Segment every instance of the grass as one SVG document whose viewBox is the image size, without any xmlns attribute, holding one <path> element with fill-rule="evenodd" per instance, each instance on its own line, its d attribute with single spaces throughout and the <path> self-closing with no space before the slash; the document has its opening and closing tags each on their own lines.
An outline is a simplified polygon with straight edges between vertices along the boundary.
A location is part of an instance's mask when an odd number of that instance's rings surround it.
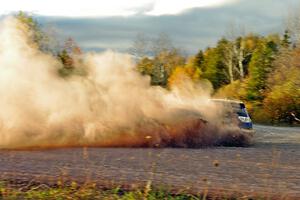
<svg viewBox="0 0 300 200">
<path fill-rule="evenodd" d="M 99 199 L 104 200 L 143 200 L 147 199 L 152 200 L 159 200 L 163 199 L 172 200 L 194 200 L 203 199 L 199 196 L 197 197 L 190 194 L 173 194 L 169 192 L 162 190 L 152 191 L 145 189 L 146 190 L 141 190 L 125 191 L 120 188 L 108 189 L 101 189 L 97 188 L 93 185 L 84 186 L 80 187 L 74 182 L 70 186 L 64 187 L 50 187 L 43 185 L 37 187 L 33 187 L 29 189 L 24 191 L 21 189 L 8 187 L 3 184 L 0 187 L 0 200 L 18 200 L 22 199 L 31 200 L 64 200 L 66 199 L 95 200 Z"/>
<path fill-rule="evenodd" d="M 44 184 L 22 188 L 8 185 L 4 183 L 0 183 L 0 200 L 69 200 L 240 200 L 266 200 L 271 198 L 259 197 L 251 197 L 243 195 L 223 195 L 219 194 L 215 196 L 210 195 L 206 192 L 196 195 L 186 192 L 174 192 L 162 189 L 152 189 L 150 185 L 146 184 L 145 188 L 141 189 L 126 190 L 119 187 L 116 187 L 112 189 L 104 189 L 98 188 L 95 184 L 83 185 L 79 186 L 76 182 L 72 182 L 70 185 L 66 186 L 60 185 L 59 183 L 55 186 L 50 187 Z"/>
<path fill-rule="evenodd" d="M 55 181 L 44 184 L 28 181 L 20 182 L 11 180 L 11 181 L 0 181 L 0 200 L 77 200 L 144 200 L 274 200 L 290 200 L 294 199 L 287 196 L 275 197 L 270 194 L 259 194 L 255 192 L 248 194 L 242 192 L 226 191 L 208 191 L 208 188 L 198 192 L 191 192 L 188 188 L 176 190 L 172 189 L 166 189 L 156 188 L 149 180 L 145 186 L 144 184 L 138 185 L 125 185 L 121 187 L 117 187 L 115 183 L 103 182 L 102 186 L 91 183 L 86 179 L 86 183 L 81 183 L 66 181 L 65 183 L 63 177 L 57 181 Z M 277 156 L 273 155 L 272 167 L 275 167 L 277 163 Z M 220 163 L 216 159 L 213 163 L 213 167 L 219 167 Z M 153 165 L 152 167 L 153 173 L 155 168 Z"/>
<path fill-rule="evenodd" d="M 211 191 L 211 189 L 205 188 L 201 191 L 197 192 L 193 192 L 188 189 L 191 187 L 182 188 L 175 191 L 174 188 L 170 189 L 161 189 L 152 184 L 153 175 L 155 171 L 157 162 L 153 162 L 151 166 L 151 175 L 146 185 L 142 181 L 141 185 L 138 184 L 126 185 L 119 187 L 113 181 L 112 183 L 104 181 L 99 183 L 103 186 L 90 183 L 88 179 L 80 183 L 72 182 L 66 178 L 61 177 L 56 180 L 52 180 L 43 184 L 37 182 L 24 180 L 4 179 L 7 181 L 0 180 L 0 200 L 24 200 L 71 200 L 75 199 L 82 200 L 120 200 L 118 199 L 125 200 L 274 200 L 291 200 L 296 199 L 289 196 L 281 196 L 275 197 L 270 193 L 262 193 L 252 192 L 244 193 L 245 189 L 244 190 L 230 191 Z M 278 152 L 274 151 L 272 158 L 271 169 L 276 168 L 280 155 Z M 214 160 L 211 166 L 218 167 L 223 165 L 219 160 Z M 86 148 L 83 149 L 83 157 L 85 160 L 89 160 L 88 152 Z M 151 151 L 148 156 L 158 156 Z M 207 178 L 202 180 L 207 183 Z M 185 185 L 189 185 L 192 183 L 190 182 Z M 155 157 L 152 159 L 157 160 Z"/>
</svg>

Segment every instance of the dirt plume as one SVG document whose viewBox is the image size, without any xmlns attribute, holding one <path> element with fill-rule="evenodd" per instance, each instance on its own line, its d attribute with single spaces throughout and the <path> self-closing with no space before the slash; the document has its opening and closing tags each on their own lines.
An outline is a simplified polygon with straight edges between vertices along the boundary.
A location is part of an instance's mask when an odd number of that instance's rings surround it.
<svg viewBox="0 0 300 200">
<path fill-rule="evenodd" d="M 87 72 L 87 76 L 74 76 L 66 78 L 60 77 L 57 72 L 62 66 L 54 56 L 41 52 L 30 40 L 30 31 L 15 18 L 10 17 L 2 20 L 0 28 L 0 122 L 0 148 L 61 147 L 65 146 L 134 147 L 196 147 L 225 144 L 223 138 L 237 138 L 242 137 L 239 142 L 243 145 L 249 143 L 236 128 L 219 128 L 218 121 L 218 113 L 213 105 L 209 100 L 210 91 L 200 86 L 194 86 L 187 80 L 186 87 L 176 88 L 170 91 L 157 87 L 151 87 L 149 77 L 141 76 L 135 69 L 134 63 L 129 55 L 109 51 L 102 53 L 88 53 L 81 56 L 83 66 Z"/>
</svg>

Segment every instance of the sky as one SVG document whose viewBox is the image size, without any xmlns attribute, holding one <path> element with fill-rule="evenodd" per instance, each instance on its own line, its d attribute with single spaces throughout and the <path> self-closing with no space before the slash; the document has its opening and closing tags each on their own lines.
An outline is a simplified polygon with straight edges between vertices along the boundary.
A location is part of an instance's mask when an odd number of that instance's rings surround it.
<svg viewBox="0 0 300 200">
<path fill-rule="evenodd" d="M 160 33 L 164 33 L 169 36 L 176 47 L 180 48 L 188 54 L 194 54 L 200 49 L 215 45 L 217 41 L 220 37 L 228 35 L 229 30 L 235 25 L 237 32 L 244 33 L 250 32 L 264 35 L 271 33 L 282 33 L 285 25 L 284 21 L 287 16 L 289 11 L 300 7 L 300 0 L 83 0 L 25 0 L 9 0 L 2 4 L 0 8 L 0 15 L 4 16 L 21 10 L 30 13 L 35 16 L 39 23 L 49 32 L 62 40 L 68 37 L 73 37 L 84 50 L 101 51 L 108 49 L 125 52 L 129 49 L 137 35 L 142 33 L 150 38 L 157 37 Z"/>
</svg>

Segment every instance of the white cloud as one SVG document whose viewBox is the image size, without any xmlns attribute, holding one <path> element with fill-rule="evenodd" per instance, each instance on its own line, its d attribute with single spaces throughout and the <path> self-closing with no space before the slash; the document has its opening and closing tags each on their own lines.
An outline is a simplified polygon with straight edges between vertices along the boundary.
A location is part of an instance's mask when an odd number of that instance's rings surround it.
<svg viewBox="0 0 300 200">
<path fill-rule="evenodd" d="M 233 0 L 180 0 L 176 1 L 172 0 L 157 0 L 154 5 L 154 9 L 148 12 L 147 13 L 147 14 L 152 15 L 156 15 L 173 14 L 177 14 L 185 10 L 193 8 L 202 7 L 210 7 L 224 5 L 222 4 L 233 2 Z"/>
<path fill-rule="evenodd" d="M 223 5 L 223 4 L 235 1 L 237 0 L 76 0 L 8 0 L 3 2 L 0 8 L 0 14 L 6 14 L 22 10 L 22 11 L 31 12 L 37 14 L 49 16 L 58 16 L 81 17 L 90 17 L 113 16 L 127 16 L 142 12 L 148 15 L 154 15 L 177 14 L 187 9 L 199 7 L 207 7 Z"/>
</svg>

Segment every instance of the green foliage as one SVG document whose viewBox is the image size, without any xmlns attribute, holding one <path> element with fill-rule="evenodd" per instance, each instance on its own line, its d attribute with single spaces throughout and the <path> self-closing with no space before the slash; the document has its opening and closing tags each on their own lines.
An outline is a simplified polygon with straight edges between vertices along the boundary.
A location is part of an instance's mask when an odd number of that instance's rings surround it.
<svg viewBox="0 0 300 200">
<path fill-rule="evenodd" d="M 86 70 L 83 68 L 71 68 L 63 67 L 58 70 L 58 74 L 62 77 L 68 77 L 72 75 L 82 76 L 86 76 L 87 74 Z"/>
<path fill-rule="evenodd" d="M 154 60 L 151 59 L 147 57 L 145 57 L 141 59 L 137 64 L 137 70 L 143 75 L 149 75 L 151 76 L 153 70 L 154 64 Z"/>
<path fill-rule="evenodd" d="M 215 93 L 215 97 L 220 98 L 232 99 L 247 100 L 245 99 L 246 87 L 246 83 L 244 82 L 239 81 L 241 80 L 237 80 L 232 83 L 228 85 L 226 85 L 221 88 Z"/>
<path fill-rule="evenodd" d="M 41 51 L 49 53 L 49 52 L 53 53 L 53 51 L 50 46 L 49 44 L 50 40 L 49 36 L 43 31 L 41 26 L 33 17 L 29 15 L 24 12 L 20 11 L 15 17 L 23 24 L 25 25 L 30 33 L 30 40 L 31 40 L 33 44 L 37 45 L 37 46 Z"/>
<path fill-rule="evenodd" d="M 177 66 L 181 66 L 185 64 L 185 59 L 180 53 L 177 49 L 170 49 L 172 50 L 167 50 L 163 51 L 158 54 L 153 58 L 152 59 L 147 57 L 142 58 L 137 64 L 137 70 L 143 74 L 144 75 L 149 75 L 151 78 L 151 84 L 154 85 L 159 85 L 165 87 L 167 86 L 168 80 L 171 75 L 173 71 Z"/>
<path fill-rule="evenodd" d="M 243 37 L 241 37 L 237 38 L 236 43 L 238 49 L 243 48 L 243 52 L 242 54 L 243 56 L 242 61 L 244 72 L 246 76 L 249 74 L 249 64 L 252 58 L 253 54 L 257 47 L 257 46 L 261 39 L 262 38 L 256 35 L 250 34 Z M 247 77 L 243 77 L 244 80 Z"/>
<path fill-rule="evenodd" d="M 282 41 L 281 40 L 281 45 L 286 48 L 290 47 L 291 43 L 292 44 L 291 40 L 291 36 L 288 30 L 285 30 Z"/>
<path fill-rule="evenodd" d="M 165 50 L 160 52 L 154 59 L 154 63 L 153 68 L 151 75 L 152 81 L 152 85 L 157 85 L 166 86 L 168 81 L 168 79 L 175 68 L 175 67 L 179 66 L 184 65 L 185 61 L 185 59 L 180 53 L 177 49 L 170 49 L 172 50 L 165 51 Z"/>
<path fill-rule="evenodd" d="M 204 54 L 202 50 L 200 50 L 196 55 L 194 61 L 194 65 L 199 68 L 201 68 L 204 62 Z"/>
<path fill-rule="evenodd" d="M 63 49 L 58 55 L 58 57 L 66 69 L 67 68 L 73 68 L 74 63 L 72 58 L 69 54 L 66 49 Z"/>
<path fill-rule="evenodd" d="M 249 73 L 249 65 L 252 59 L 254 53 L 257 49 L 258 44 L 264 39 L 258 36 L 251 34 L 241 37 L 237 37 L 236 39 L 230 40 L 223 38 L 219 40 L 216 46 L 217 47 L 209 48 L 203 53 L 203 59 L 202 56 L 201 51 L 195 56 L 200 58 L 200 68 L 202 72 L 202 78 L 205 78 L 211 81 L 215 89 L 218 89 L 224 86 L 237 80 L 244 81 Z"/>
<path fill-rule="evenodd" d="M 130 52 L 137 60 L 137 69 L 141 74 L 151 76 L 151 85 L 156 85 L 160 86 L 165 87 L 167 86 L 168 80 L 171 75 L 173 71 L 177 66 L 181 66 L 185 64 L 185 58 L 179 50 L 173 47 L 172 43 L 168 35 L 162 33 L 156 38 L 152 38 L 150 42 L 146 36 L 139 34 L 133 44 L 133 47 L 130 48 Z"/>
<path fill-rule="evenodd" d="M 200 50 L 196 55 L 188 59 L 179 50 L 174 48 L 170 40 L 167 35 L 163 34 L 152 40 L 152 46 L 147 39 L 147 38 L 141 35 L 134 44 L 133 52 L 137 59 L 137 70 L 143 75 L 147 75 L 151 77 L 151 84 L 166 87 L 191 81 L 195 83 L 202 82 L 206 80 L 210 81 L 216 91 L 216 96 L 229 98 L 240 99 L 246 102 L 250 112 L 255 120 L 259 121 L 288 122 L 292 122 L 291 113 L 299 118 L 300 112 L 300 82 L 299 84 L 300 76 L 300 52 L 299 47 L 292 48 L 291 35 L 289 31 L 285 31 L 281 38 L 277 35 L 259 36 L 251 34 L 233 39 L 229 40 L 225 38 L 220 39 L 215 47 L 208 48 L 204 51 Z M 35 19 L 25 13 L 21 12 L 15 16 L 21 23 L 25 25 L 25 31 L 30 33 L 31 44 L 34 45 L 44 52 L 53 53 L 61 64 L 58 74 L 62 77 L 76 76 L 84 76 L 88 73 L 85 68 L 85 64 L 82 59 L 82 53 L 80 48 L 73 39 L 68 38 L 61 49 L 54 51 L 49 44 L 49 37 Z M 132 194 L 128 194 L 128 198 L 133 198 Z"/>
<path fill-rule="evenodd" d="M 84 67 L 83 61 L 82 61 L 81 57 L 82 53 L 80 48 L 75 42 L 72 38 L 68 38 L 65 42 L 63 49 L 59 52 L 57 56 L 59 60 L 62 64 L 62 69 L 61 67 L 58 71 L 59 75 L 63 77 L 67 77 L 73 75 L 85 76 L 87 73 Z"/>
<path fill-rule="evenodd" d="M 62 63 L 62 68 L 58 69 L 58 74 L 63 77 L 67 77 L 71 75 L 77 75 L 82 76 L 86 75 L 86 71 L 83 66 L 83 63 L 80 57 L 82 53 L 80 48 L 72 38 L 68 38 L 65 42 L 63 48 L 59 51 L 52 49 L 49 44 L 50 40 L 49 36 L 43 31 L 41 25 L 31 16 L 23 12 L 19 12 L 15 17 L 26 27 L 25 31 L 29 32 L 30 38 L 32 44 L 37 46 L 41 51 L 55 55 L 57 55 L 58 60 Z"/>
<path fill-rule="evenodd" d="M 151 191 L 146 194 L 140 190 L 125 191 L 119 188 L 108 190 L 102 190 L 97 188 L 93 186 L 73 187 L 66 187 L 52 188 L 47 186 L 43 188 L 36 187 L 25 190 L 20 190 L 13 188 L 5 187 L 4 185 L 0 185 L 0 199 L 7 200 L 14 200 L 21 199 L 34 200 L 38 199 L 40 200 L 57 199 L 55 200 L 62 199 L 60 200 L 67 199 L 90 200 L 94 199 L 105 200 L 140 200 L 144 199 L 153 200 L 167 199 L 172 200 L 195 199 L 201 199 L 187 194 L 182 194 L 174 195 L 168 192 L 163 190 Z"/>
<path fill-rule="evenodd" d="M 223 63 L 222 50 L 221 50 L 217 48 L 206 49 L 204 61 L 202 67 L 200 68 L 203 73 L 202 78 L 207 79 L 211 82 L 215 90 L 216 89 L 217 89 L 221 87 L 221 86 L 229 83 L 228 79 L 225 72 L 226 71 L 225 67 Z"/>
<path fill-rule="evenodd" d="M 282 122 L 293 123 L 294 119 L 293 118 L 292 113 L 296 116 L 300 116 L 300 58 L 299 60 L 300 53 L 300 49 L 295 49 L 289 52 L 285 52 L 280 55 L 276 62 L 275 69 L 269 77 L 268 80 L 268 92 L 264 101 L 264 110 L 268 115 L 272 122 Z"/>
<path fill-rule="evenodd" d="M 300 49 L 289 49 L 290 43 L 287 31 L 281 40 L 278 35 L 270 35 L 266 37 L 254 38 L 250 39 L 251 43 L 250 44 L 248 39 L 244 39 L 247 43 L 247 49 L 253 49 L 249 60 L 248 75 L 244 80 L 234 82 L 219 89 L 215 95 L 219 97 L 244 100 L 247 105 L 249 111 L 256 122 L 276 123 L 292 123 L 296 121 L 292 115 L 299 117 L 300 113 L 300 67 Z"/>
<path fill-rule="evenodd" d="M 30 200 L 63 200 L 67 199 L 74 200 L 206 200 L 211 199 L 234 200 L 244 199 L 245 200 L 250 200 L 254 199 L 261 200 L 269 199 L 271 198 L 267 195 L 260 196 L 253 191 L 252 195 L 248 193 L 245 194 L 241 193 L 237 194 L 233 193 L 225 193 L 222 191 L 219 193 L 215 192 L 215 191 L 211 193 L 205 190 L 201 191 L 197 194 L 191 193 L 187 191 L 183 190 L 177 192 L 161 189 L 152 189 L 148 194 L 139 189 L 129 190 L 124 190 L 119 188 L 119 187 L 111 189 L 101 189 L 94 186 L 96 185 L 89 185 L 73 187 L 61 187 L 57 188 L 44 185 L 44 188 L 38 186 L 33 188 L 29 188 L 26 190 L 18 188 L 10 188 L 0 184 L 0 200 L 24 200 L 22 199 Z"/>
<path fill-rule="evenodd" d="M 272 62 L 274 61 L 276 53 L 278 52 L 278 45 L 273 40 L 267 41 L 269 40 L 263 39 L 258 45 L 252 56 L 251 61 L 249 65 L 249 76 L 247 90 L 247 99 L 250 101 L 260 100 L 259 101 L 263 100 L 266 87 L 266 82 L 268 75 L 272 70 L 273 66 Z"/>
</svg>

